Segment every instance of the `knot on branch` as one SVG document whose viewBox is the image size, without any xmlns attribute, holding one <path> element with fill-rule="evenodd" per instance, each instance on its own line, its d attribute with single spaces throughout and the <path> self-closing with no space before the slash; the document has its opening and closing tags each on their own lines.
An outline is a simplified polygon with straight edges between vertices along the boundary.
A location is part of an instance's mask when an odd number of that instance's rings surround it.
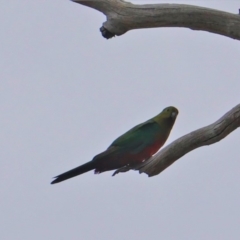
<svg viewBox="0 0 240 240">
<path fill-rule="evenodd" d="M 109 39 L 116 36 L 114 35 L 116 34 L 114 34 L 109 31 L 103 26 L 100 28 L 100 31 L 103 37 L 107 39 Z"/>
</svg>

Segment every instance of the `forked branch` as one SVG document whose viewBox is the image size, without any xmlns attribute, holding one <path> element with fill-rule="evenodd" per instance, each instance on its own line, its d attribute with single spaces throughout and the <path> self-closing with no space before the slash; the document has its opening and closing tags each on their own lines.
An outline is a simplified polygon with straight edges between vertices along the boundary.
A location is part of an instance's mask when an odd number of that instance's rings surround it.
<svg viewBox="0 0 240 240">
<path fill-rule="evenodd" d="M 240 40 L 240 15 L 202 7 L 180 4 L 152 4 L 138 5 L 122 1 L 123 0 L 71 0 L 74 2 L 96 9 L 106 15 L 107 20 L 100 29 L 104 38 L 108 39 L 116 35 L 119 36 L 130 30 L 145 28 L 168 27 L 183 27 L 198 30 L 206 31 L 226 36 L 235 39 Z"/>
</svg>

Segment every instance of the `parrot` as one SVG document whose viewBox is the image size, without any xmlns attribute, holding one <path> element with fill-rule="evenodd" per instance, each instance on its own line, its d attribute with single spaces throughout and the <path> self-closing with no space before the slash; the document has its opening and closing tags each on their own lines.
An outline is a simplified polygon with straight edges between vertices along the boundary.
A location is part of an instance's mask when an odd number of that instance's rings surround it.
<svg viewBox="0 0 240 240">
<path fill-rule="evenodd" d="M 127 166 L 133 166 L 141 163 L 145 161 L 155 154 L 164 144 L 168 137 L 175 122 L 177 116 L 179 112 L 177 108 L 171 106 L 165 108 L 159 114 L 152 118 L 142 123 L 135 126 L 112 142 L 112 144 L 104 151 L 95 156 L 92 160 L 84 164 L 66 172 L 59 175 L 55 177 L 51 184 L 55 184 L 87 172 L 93 170 L 95 174 L 98 174 L 107 171 L 115 170 Z"/>
</svg>

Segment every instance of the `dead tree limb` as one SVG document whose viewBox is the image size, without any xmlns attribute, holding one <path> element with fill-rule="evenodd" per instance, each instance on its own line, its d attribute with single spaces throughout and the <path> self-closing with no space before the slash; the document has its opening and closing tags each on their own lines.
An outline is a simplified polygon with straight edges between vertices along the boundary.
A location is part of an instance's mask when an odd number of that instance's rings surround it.
<svg viewBox="0 0 240 240">
<path fill-rule="evenodd" d="M 161 150 L 155 155 L 143 163 L 131 168 L 132 167 L 127 166 L 119 169 L 115 171 L 114 175 L 121 172 L 125 172 L 129 170 L 137 170 L 141 173 L 146 173 L 149 177 L 154 176 L 160 173 L 176 161 L 186 154 L 195 149 L 204 146 L 213 144 L 223 139 L 229 134 L 240 126 L 240 104 L 236 106 L 215 122 L 205 127 L 201 128 L 181 137 L 170 144 Z"/>
<path fill-rule="evenodd" d="M 215 33 L 235 39 L 240 40 L 240 15 L 202 7 L 180 4 L 152 4 L 138 5 L 122 1 L 123 0 L 71 0 L 74 2 L 96 9 L 106 15 L 107 20 L 100 29 L 104 38 L 108 39 L 116 35 L 119 36 L 130 30 L 145 28 L 168 27 L 180 27 L 189 28 L 193 30 L 200 30 Z"/>
</svg>

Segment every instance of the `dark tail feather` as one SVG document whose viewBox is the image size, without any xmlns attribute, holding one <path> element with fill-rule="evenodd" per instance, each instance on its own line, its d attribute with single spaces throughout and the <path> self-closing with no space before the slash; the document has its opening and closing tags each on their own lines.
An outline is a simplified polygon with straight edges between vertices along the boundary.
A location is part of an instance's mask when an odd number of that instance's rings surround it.
<svg viewBox="0 0 240 240">
<path fill-rule="evenodd" d="M 52 181 L 51 184 L 59 183 L 60 182 L 68 179 L 79 175 L 94 169 L 95 168 L 94 164 L 95 163 L 91 161 L 89 162 L 88 162 L 78 167 L 66 172 L 55 177 L 54 176 L 55 180 Z"/>
</svg>

